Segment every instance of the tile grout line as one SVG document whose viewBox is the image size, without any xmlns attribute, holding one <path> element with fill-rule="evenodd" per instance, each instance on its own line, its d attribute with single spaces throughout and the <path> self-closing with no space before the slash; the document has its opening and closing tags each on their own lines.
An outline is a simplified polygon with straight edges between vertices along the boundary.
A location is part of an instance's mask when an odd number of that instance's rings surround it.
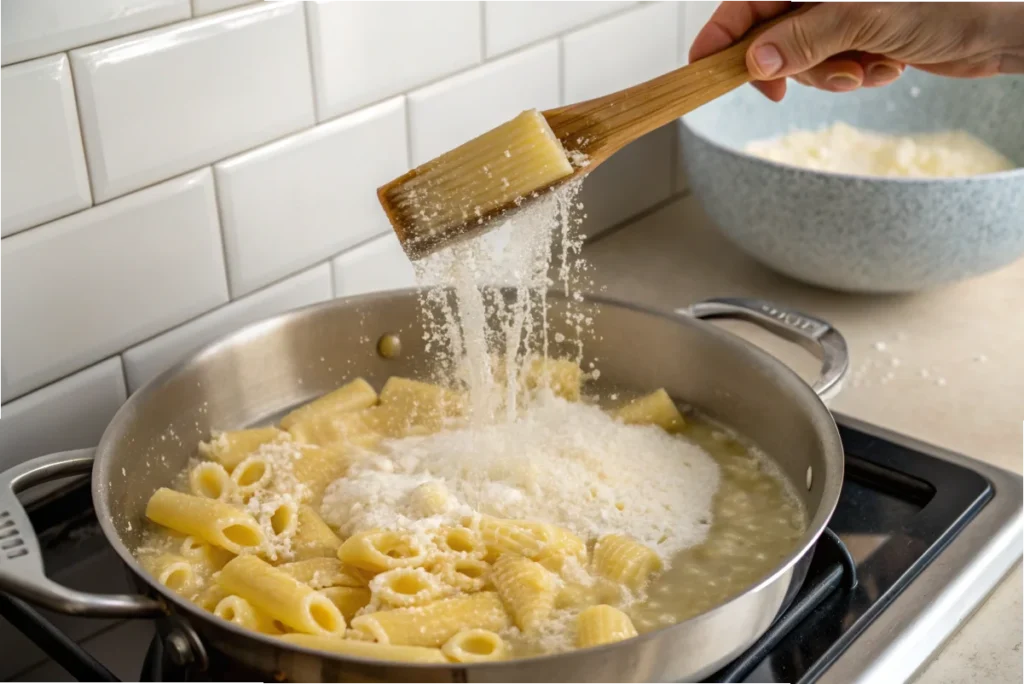
<svg viewBox="0 0 1024 684">
<path fill-rule="evenodd" d="M 302 9 L 305 38 L 307 65 L 309 72 L 309 78 L 311 87 L 312 105 L 314 120 L 314 128 L 321 123 L 320 101 L 319 92 L 317 85 L 317 75 L 316 71 L 312 33 L 312 26 L 310 14 L 313 3 L 304 2 Z"/>
<path fill-rule="evenodd" d="M 64 216 L 70 216 L 97 206 L 96 196 L 90 159 L 87 147 L 84 123 L 82 119 L 82 111 L 79 98 L 74 66 L 69 50 L 63 53 L 68 62 L 68 69 L 74 101 L 76 117 L 79 130 L 79 140 L 86 172 L 87 181 L 89 188 L 89 206 Z M 48 221 L 23 229 L 27 231 L 50 222 Z"/>
<path fill-rule="evenodd" d="M 233 292 L 234 288 L 231 281 L 231 271 L 225 230 L 224 211 L 220 197 L 220 184 L 217 180 L 215 170 L 212 164 L 208 167 L 213 191 L 213 196 L 216 209 L 217 227 L 220 244 L 225 285 L 229 303 L 236 300 Z"/>
</svg>

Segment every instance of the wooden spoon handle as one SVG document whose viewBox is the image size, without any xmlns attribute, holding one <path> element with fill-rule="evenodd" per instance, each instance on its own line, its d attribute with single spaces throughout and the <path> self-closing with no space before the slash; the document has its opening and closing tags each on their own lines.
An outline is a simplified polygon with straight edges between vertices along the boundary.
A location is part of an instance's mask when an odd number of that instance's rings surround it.
<svg viewBox="0 0 1024 684">
<path fill-rule="evenodd" d="M 625 145 L 753 79 L 746 66 L 745 55 L 752 41 L 764 30 L 783 18 L 779 17 L 750 31 L 742 40 L 726 49 L 646 82 L 612 94 L 576 104 L 545 111 L 544 115 L 552 129 L 567 149 L 583 152 L 591 158 L 591 168 Z"/>
</svg>

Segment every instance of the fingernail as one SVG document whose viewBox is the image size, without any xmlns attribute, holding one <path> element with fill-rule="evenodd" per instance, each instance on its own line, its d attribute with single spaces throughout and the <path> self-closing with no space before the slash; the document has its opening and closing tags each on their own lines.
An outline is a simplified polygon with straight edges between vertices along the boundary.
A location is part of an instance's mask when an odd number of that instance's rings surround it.
<svg viewBox="0 0 1024 684">
<path fill-rule="evenodd" d="M 781 70 L 783 64 L 783 60 L 780 52 L 773 44 L 765 44 L 755 48 L 753 52 L 754 61 L 764 76 L 771 76 Z"/>
<path fill-rule="evenodd" d="M 827 85 L 837 90 L 846 91 L 858 88 L 861 84 L 861 79 L 854 75 L 847 73 L 839 72 L 831 75 L 826 78 Z"/>
<path fill-rule="evenodd" d="M 879 62 L 869 66 L 868 72 L 874 81 L 880 83 L 887 83 L 895 80 L 900 77 L 901 71 L 890 64 Z"/>
</svg>

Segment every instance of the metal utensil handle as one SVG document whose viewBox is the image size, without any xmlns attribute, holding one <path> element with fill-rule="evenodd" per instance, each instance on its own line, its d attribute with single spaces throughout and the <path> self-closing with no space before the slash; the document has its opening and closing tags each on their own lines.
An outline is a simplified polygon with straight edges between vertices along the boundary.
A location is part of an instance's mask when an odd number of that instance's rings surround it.
<svg viewBox="0 0 1024 684">
<path fill-rule="evenodd" d="M 825 402 L 838 394 L 849 370 L 849 354 L 845 338 L 826 321 L 762 300 L 746 298 L 721 298 L 703 301 L 679 311 L 700 319 L 719 318 L 736 318 L 753 323 L 788 340 L 799 344 L 813 353 L 822 361 L 822 368 L 818 378 L 811 387 Z"/>
<path fill-rule="evenodd" d="M 39 543 L 27 513 L 15 494 L 33 485 L 72 475 L 90 473 L 93 463 L 93 448 L 52 454 L 29 460 L 0 473 L 0 590 L 39 606 L 70 615 L 89 617 L 152 617 L 166 612 L 161 602 L 143 595 L 104 595 L 78 591 L 63 586 L 46 577 Z"/>
</svg>

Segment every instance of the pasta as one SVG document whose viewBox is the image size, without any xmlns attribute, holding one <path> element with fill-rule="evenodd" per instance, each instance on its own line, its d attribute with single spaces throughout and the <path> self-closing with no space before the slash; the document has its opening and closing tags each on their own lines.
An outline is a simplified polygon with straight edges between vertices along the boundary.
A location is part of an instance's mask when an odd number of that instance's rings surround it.
<svg viewBox="0 0 1024 684">
<path fill-rule="evenodd" d="M 432 602 L 447 593 L 451 587 L 445 584 L 441 579 L 421 568 L 398 568 L 378 574 L 370 581 L 369 586 L 373 597 L 391 607 L 419 606 Z"/>
<path fill-rule="evenodd" d="M 536 631 L 542 622 L 547 619 L 553 610 L 556 594 L 555 580 L 551 573 L 538 563 L 522 557 L 511 555 L 504 555 L 497 560 L 492 570 L 492 580 L 503 603 L 519 629 L 526 633 Z"/>
<path fill-rule="evenodd" d="M 607 535 L 599 540 L 595 546 L 593 557 L 595 568 L 602 576 L 622 584 L 634 591 L 642 588 L 653 573 L 661 570 L 662 564 L 658 556 L 650 549 L 622 535 Z"/>
<path fill-rule="evenodd" d="M 235 485 L 226 469 L 221 464 L 214 462 L 204 462 L 197 465 L 190 471 L 189 478 L 190 490 L 194 495 L 218 500 L 226 500 L 234 491 Z"/>
<path fill-rule="evenodd" d="M 146 516 L 154 522 L 186 535 L 193 535 L 236 554 L 260 549 L 265 541 L 261 528 L 251 515 L 226 503 L 181 493 L 167 488 L 161 488 L 151 496 L 146 509 Z"/>
<path fill-rule="evenodd" d="M 466 423 L 466 396 L 447 387 L 394 376 L 378 392 L 361 377 L 285 415 L 279 426 L 220 432 L 198 445 L 199 456 L 177 483 L 190 494 L 164 487 L 152 494 L 146 509 L 155 541 L 139 550 L 140 563 L 163 585 L 221 619 L 296 646 L 352 657 L 415 663 L 477 663 L 622 641 L 661 624 L 636 608 L 660 587 L 648 585 L 664 567 L 661 540 L 652 549 L 623 533 L 594 534 L 593 518 L 580 518 L 575 510 L 559 518 L 560 523 L 484 514 L 502 512 L 509 496 L 522 496 L 489 469 L 479 489 L 482 505 L 449 473 L 407 469 L 389 450 L 398 441 Z M 575 362 L 529 357 L 516 379 L 519 393 L 579 402 L 586 375 Z M 682 415 L 663 388 L 617 409 L 608 424 L 622 430 L 622 423 L 656 426 L 670 433 L 687 428 Z M 385 479 L 370 479 L 368 488 L 348 499 L 323 492 L 334 482 L 359 483 L 362 473 L 381 464 Z M 591 497 L 605 496 L 611 518 L 624 510 L 619 500 L 587 484 Z M 380 500 L 393 508 L 365 515 Z M 497 377 L 504 383 L 505 364 L 496 363 Z M 599 529 L 627 529 L 602 522 Z M 649 542 L 651 534 L 633 532 Z M 522 479 L 529 486 L 534 470 Z M 648 427 L 634 432 L 650 436 Z M 549 647 L 553 634 L 559 646 Z"/>
<path fill-rule="evenodd" d="M 328 598 L 338 609 L 347 622 L 351 621 L 359 611 L 367 606 L 371 599 L 371 591 L 367 588 L 343 586 L 330 586 L 317 591 Z"/>
<path fill-rule="evenodd" d="M 172 554 L 163 554 L 147 560 L 144 564 L 147 570 L 156 577 L 159 583 L 167 587 L 176 593 L 187 596 L 197 588 L 198 578 L 191 562 L 184 557 Z"/>
<path fill-rule="evenodd" d="M 445 599 L 421 606 L 374 612 L 356 617 L 352 620 L 351 627 L 365 636 L 378 642 L 388 644 L 434 647 L 439 647 L 462 629 L 483 629 L 498 632 L 509 627 L 511 623 L 500 598 L 493 592 L 481 592 L 476 594 Z"/>
<path fill-rule="evenodd" d="M 231 474 L 232 479 L 238 492 L 244 496 L 250 495 L 258 490 L 266 487 L 271 481 L 273 474 L 273 469 L 267 458 L 258 454 L 255 454 L 247 457 L 236 465 Z"/>
<path fill-rule="evenodd" d="M 254 607 L 245 599 L 232 594 L 221 599 L 216 605 L 212 611 L 216 616 L 243 627 L 267 634 L 280 634 L 282 630 L 275 625 L 274 620 Z"/>
<path fill-rule="evenodd" d="M 340 388 L 294 410 L 288 414 L 280 421 L 281 427 L 287 430 L 316 416 L 323 415 L 334 415 L 361 410 L 377 404 L 377 394 L 371 385 L 362 378 L 357 378 Z"/>
<path fill-rule="evenodd" d="M 263 444 L 289 438 L 288 434 L 275 427 L 266 427 L 217 433 L 211 441 L 199 443 L 199 454 L 222 465 L 229 473 L 241 462 Z"/>
<path fill-rule="evenodd" d="M 322 557 L 335 558 L 342 541 L 334 532 L 309 505 L 301 505 L 298 510 L 297 517 L 297 528 L 292 539 L 292 548 L 293 556 L 298 560 Z"/>
<path fill-rule="evenodd" d="M 345 567 L 339 560 L 330 558 L 314 558 L 305 560 L 288 563 L 278 566 L 281 571 L 285 572 L 297 580 L 315 589 L 330 587 L 347 587 L 358 588 L 367 586 L 367 582 L 355 572 Z"/>
<path fill-rule="evenodd" d="M 609 605 L 595 605 L 582 610 L 577 619 L 577 647 L 584 648 L 623 640 L 637 636 L 637 632 L 630 618 L 623 612 Z"/>
<path fill-rule="evenodd" d="M 651 424 L 656 425 L 669 432 L 679 431 L 686 424 L 675 403 L 664 389 L 660 389 L 652 393 L 635 400 L 618 410 L 616 414 L 622 421 L 631 424 Z"/>
<path fill-rule="evenodd" d="M 340 447 L 331 448 L 312 445 L 303 445 L 298 456 L 291 464 L 292 475 L 305 494 L 304 498 L 313 503 L 318 504 L 326 488 L 331 482 L 345 474 L 349 464 Z"/>
<path fill-rule="evenodd" d="M 424 566 L 428 558 L 426 549 L 422 548 L 412 537 L 394 531 L 374 530 L 352 536 L 342 544 L 338 551 L 338 558 L 343 562 L 354 567 L 374 572 L 381 572 L 397 568 Z"/>
<path fill-rule="evenodd" d="M 385 426 L 389 433 L 398 434 L 404 426 L 412 426 L 432 431 L 440 430 L 446 418 L 461 415 L 463 399 L 455 392 L 435 385 L 399 377 L 390 377 L 380 392 L 381 407 L 387 409 L 391 418 L 401 424 Z"/>
<path fill-rule="evenodd" d="M 450 660 L 454 662 L 465 663 L 492 661 L 506 659 L 508 652 L 507 645 L 500 635 L 492 631 L 481 629 L 462 630 L 449 639 L 441 648 L 443 654 Z"/>
<path fill-rule="evenodd" d="M 430 571 L 455 590 L 470 593 L 480 591 L 490 586 L 490 564 L 480 558 L 472 556 L 455 557 L 443 558 L 431 565 Z"/>
<path fill-rule="evenodd" d="M 412 646 L 403 646 L 301 634 L 287 634 L 279 637 L 290 644 L 316 650 L 364 658 L 415 663 L 443 663 L 447 662 L 441 650 L 437 648 L 428 648 Z"/>
<path fill-rule="evenodd" d="M 272 618 L 297 631 L 310 634 L 341 635 L 345 632 L 346 623 L 338 608 L 327 598 L 283 571 L 270 565 L 254 556 L 239 556 L 227 564 L 219 573 L 217 581 L 226 591 L 245 599 L 255 608 L 264 612 Z"/>
</svg>

